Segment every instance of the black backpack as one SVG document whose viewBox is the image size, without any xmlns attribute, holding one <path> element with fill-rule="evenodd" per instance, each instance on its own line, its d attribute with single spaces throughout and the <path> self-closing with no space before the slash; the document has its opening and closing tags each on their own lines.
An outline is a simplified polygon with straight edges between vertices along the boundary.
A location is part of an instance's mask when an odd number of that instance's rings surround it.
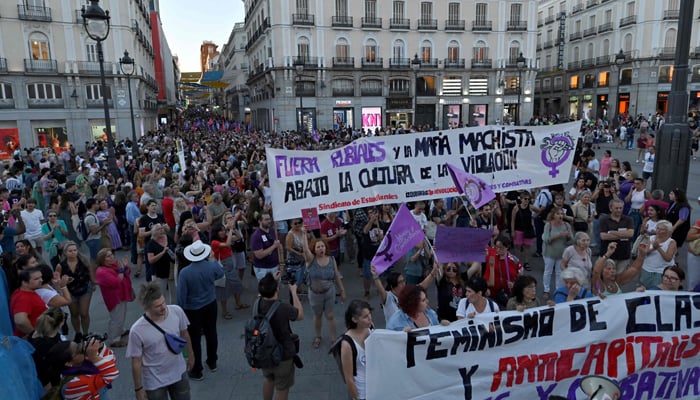
<svg viewBox="0 0 700 400">
<path fill-rule="evenodd" d="M 280 305 L 280 300 L 275 301 L 265 315 L 259 313 L 259 306 L 261 299 L 257 298 L 253 308 L 253 317 L 247 321 L 244 330 L 245 343 L 244 348 L 244 352 L 248 362 L 251 367 L 257 369 L 269 369 L 278 366 L 281 361 L 283 350 L 281 345 L 276 339 L 270 323 L 270 319 L 274 314 Z"/>
<path fill-rule="evenodd" d="M 337 364 L 343 380 L 345 383 L 345 376 L 343 372 L 342 362 L 341 355 L 341 347 L 343 341 L 347 341 L 351 348 L 352 352 L 353 372 L 353 376 L 357 376 L 357 367 L 356 363 L 357 355 L 357 349 L 355 345 L 354 341 L 350 336 L 346 334 L 341 334 L 335 341 L 331 346 L 329 352 L 334 358 Z"/>
</svg>

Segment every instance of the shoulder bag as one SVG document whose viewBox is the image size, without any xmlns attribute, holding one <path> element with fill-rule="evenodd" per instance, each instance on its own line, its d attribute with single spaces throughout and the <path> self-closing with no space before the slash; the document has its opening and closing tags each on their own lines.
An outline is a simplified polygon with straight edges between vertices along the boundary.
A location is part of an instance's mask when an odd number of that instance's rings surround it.
<svg viewBox="0 0 700 400">
<path fill-rule="evenodd" d="M 158 325 L 153 321 L 144 313 L 143 316 L 147 321 L 163 334 L 166 342 L 166 345 L 170 352 L 177 355 L 181 353 L 185 347 L 187 342 L 186 340 L 178 335 L 171 334 L 165 331 Z"/>
</svg>

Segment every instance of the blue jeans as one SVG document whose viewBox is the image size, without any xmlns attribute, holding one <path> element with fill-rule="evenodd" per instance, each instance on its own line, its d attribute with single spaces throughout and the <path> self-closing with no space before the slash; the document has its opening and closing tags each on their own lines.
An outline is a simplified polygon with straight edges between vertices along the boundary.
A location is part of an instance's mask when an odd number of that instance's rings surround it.
<svg viewBox="0 0 700 400">
<path fill-rule="evenodd" d="M 101 248 L 100 239 L 94 239 L 92 240 L 86 240 L 85 243 L 87 246 L 89 250 L 90 256 L 92 260 L 96 260 L 97 254 Z"/>
</svg>

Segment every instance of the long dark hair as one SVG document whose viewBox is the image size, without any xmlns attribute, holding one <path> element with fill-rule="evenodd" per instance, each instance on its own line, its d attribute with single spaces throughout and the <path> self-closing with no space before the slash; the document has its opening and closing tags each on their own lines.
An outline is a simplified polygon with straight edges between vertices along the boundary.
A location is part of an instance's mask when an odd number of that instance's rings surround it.
<svg viewBox="0 0 700 400">
<path fill-rule="evenodd" d="M 363 300 L 356 299 L 351 301 L 346 310 L 345 315 L 345 324 L 348 329 L 353 329 L 357 327 L 357 324 L 353 321 L 353 317 L 358 318 L 364 309 L 372 310 L 372 309 L 369 303 Z"/>
</svg>

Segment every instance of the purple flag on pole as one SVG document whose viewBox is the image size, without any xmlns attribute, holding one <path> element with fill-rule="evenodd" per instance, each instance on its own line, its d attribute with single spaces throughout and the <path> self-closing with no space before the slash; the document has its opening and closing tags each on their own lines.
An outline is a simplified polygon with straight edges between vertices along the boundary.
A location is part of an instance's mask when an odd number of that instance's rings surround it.
<svg viewBox="0 0 700 400">
<path fill-rule="evenodd" d="M 439 225 L 437 229 L 434 241 L 434 248 L 436 259 L 441 263 L 452 262 L 475 261 L 481 261 L 485 259 L 485 252 L 493 231 L 483 229 L 450 227 Z"/>
<path fill-rule="evenodd" d="M 395 262 L 402 257 L 413 247 L 419 244 L 425 237 L 424 233 L 420 226 L 404 203 L 400 207 L 396 215 L 384 237 L 371 263 L 375 266 L 377 274 L 380 274 L 389 268 Z"/>
<path fill-rule="evenodd" d="M 472 204 L 472 206 L 478 209 L 496 197 L 489 185 L 479 178 L 451 164 L 447 163 L 447 166 L 453 181 L 459 192 L 465 195 Z"/>
<path fill-rule="evenodd" d="M 317 143 L 319 143 L 320 139 L 320 137 L 317 130 L 315 128 L 312 132 L 312 139 Z"/>
</svg>

